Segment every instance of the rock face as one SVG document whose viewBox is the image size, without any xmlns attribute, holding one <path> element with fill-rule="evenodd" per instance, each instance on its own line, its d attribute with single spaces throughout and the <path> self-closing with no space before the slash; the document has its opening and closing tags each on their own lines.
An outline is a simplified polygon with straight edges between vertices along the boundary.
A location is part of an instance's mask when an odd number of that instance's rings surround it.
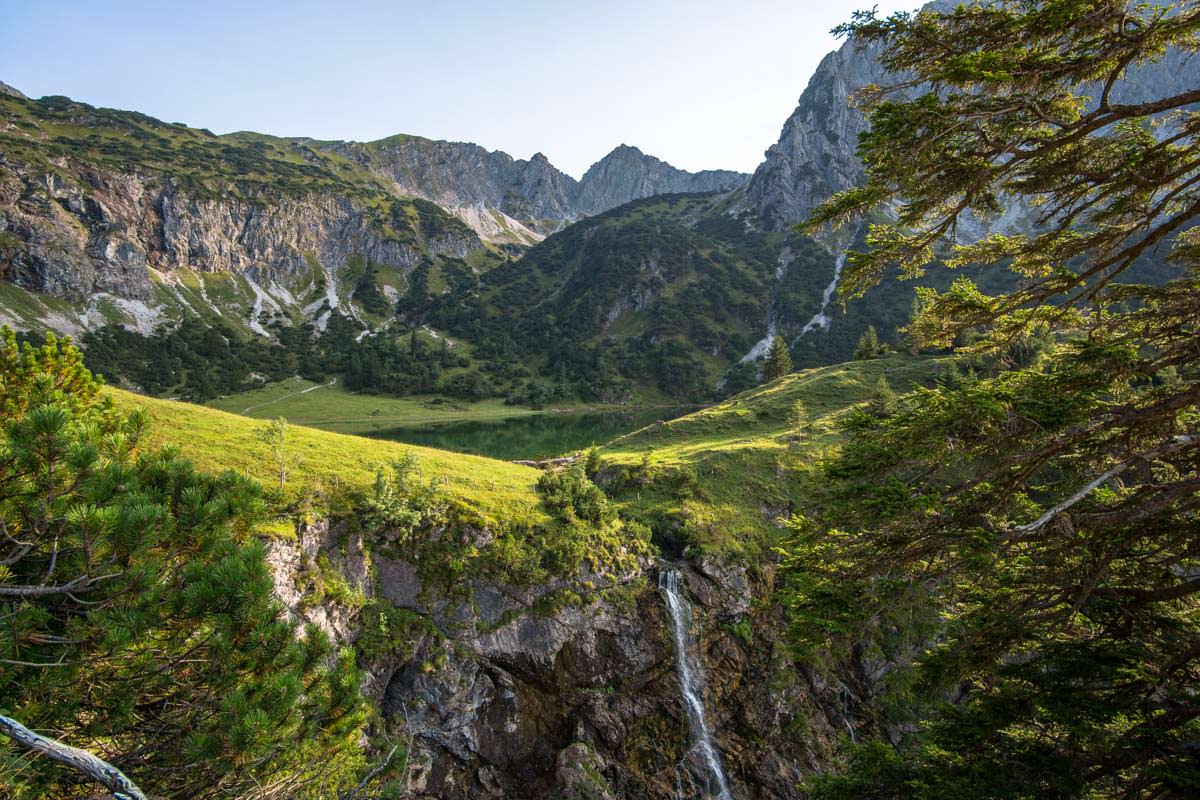
<svg viewBox="0 0 1200 800">
<path fill-rule="evenodd" d="M 432 621 L 408 653 L 379 655 L 366 663 L 368 693 L 389 726 L 411 750 L 406 796 L 431 800 L 575 798 L 673 800 L 690 779 L 681 764 L 691 744 L 674 664 L 669 622 L 652 563 L 614 579 L 587 573 L 572 581 L 528 588 L 477 580 L 454 595 L 422 583 L 412 563 L 374 555 L 366 568 L 360 540 L 340 527 L 319 524 L 301 529 L 297 542 L 274 542 L 270 554 L 281 597 L 297 615 L 320 625 L 341 641 L 353 640 L 364 623 L 345 610 L 322 605 L 301 607 L 301 595 L 293 587 L 298 562 L 325 556 L 355 588 Z M 680 565 L 697 618 L 708 688 L 705 700 L 735 797 L 751 800 L 798 798 L 797 780 L 829 763 L 839 735 L 854 723 L 844 716 L 855 681 L 830 683 L 792 661 L 780 643 L 782 626 L 777 610 L 761 610 L 751 601 L 768 593 L 774 579 L 769 568 L 753 576 L 744 569 L 699 562 Z M 568 586 L 581 592 L 584 604 L 544 605 L 551 592 Z"/>
<path fill-rule="evenodd" d="M 392 182 L 400 193 L 425 198 L 450 210 L 473 209 L 477 212 L 497 211 L 522 228 L 539 236 L 579 217 L 573 204 L 577 181 L 557 170 L 541 152 L 526 160 L 518 160 L 501 151 L 489 151 L 476 144 L 432 140 L 410 136 L 396 136 L 374 142 L 310 142 L 315 146 L 347 157 L 374 173 Z"/>
<path fill-rule="evenodd" d="M 738 209 L 753 213 L 770 229 L 779 230 L 804 219 L 815 206 L 838 191 L 854 187 L 863 177 L 862 166 L 855 152 L 859 134 L 868 128 L 867 118 L 851 103 L 855 94 L 870 83 L 885 86 L 896 81 L 879 63 L 880 48 L 848 42 L 822 60 L 799 99 L 796 109 L 785 123 L 778 142 L 770 147 L 747 185 Z M 1135 102 L 1150 97 L 1161 97 L 1195 88 L 1200 62 L 1177 50 L 1168 52 L 1161 61 L 1133 70 L 1116 86 L 1113 97 L 1116 102 Z M 924 8 L 945 11 L 957 6 L 957 0 L 935 0 Z M 1000 227 L 1013 227 L 1011 219 Z"/>
<path fill-rule="evenodd" d="M 749 175 L 716 169 L 692 174 L 634 148 L 623 144 L 590 167 L 580 182 L 555 168 L 541 152 L 526 160 L 516 160 L 501 151 L 489 151 L 475 144 L 429 140 L 418 137 L 398 136 L 370 143 L 309 141 L 305 143 L 340 154 L 394 183 L 401 192 L 430 200 L 456 212 L 476 228 L 489 211 L 498 212 L 506 219 L 500 220 L 516 238 L 527 232 L 535 239 L 583 217 L 600 213 L 634 200 L 665 193 L 725 191 L 744 185 Z"/>
<path fill-rule="evenodd" d="M 22 99 L 28 99 L 25 95 L 15 88 L 10 85 L 0 81 L 0 93 L 5 95 Z"/>
<path fill-rule="evenodd" d="M 181 188 L 171 176 L 115 172 L 72 164 L 53 173 L 0 159 L 0 230 L 8 258 L 0 262 L 4 279 L 24 288 L 81 303 L 98 292 L 145 303 L 154 300 L 153 271 L 168 276 L 178 269 L 246 274 L 262 283 L 286 284 L 318 263 L 330 271 L 339 271 L 354 254 L 380 264 L 408 270 L 427 252 L 462 257 L 482 244 L 466 226 L 448 227 L 429 237 L 416 230 L 402 236 L 382 225 L 378 217 L 360 201 L 343 195 L 320 193 L 297 195 L 270 192 L 257 186 L 214 196 Z"/>
<path fill-rule="evenodd" d="M 854 43 L 847 43 L 821 61 L 801 96 L 796 109 L 784 124 L 779 141 L 771 146 L 747 186 L 742 206 L 756 213 L 771 229 L 781 229 L 804 218 L 813 207 L 836 192 L 856 185 L 863 176 L 862 166 L 855 153 L 858 135 L 869 127 L 865 115 L 850 104 L 855 92 L 868 84 L 883 82 L 886 73 L 872 51 L 860 51 Z"/>
<path fill-rule="evenodd" d="M 645 154 L 637 148 L 622 144 L 589 168 L 580 182 L 576 207 L 583 215 L 597 214 L 636 199 L 662 194 L 728 191 L 743 185 L 749 179 L 745 174 L 724 170 L 709 170 L 693 173 L 678 169 L 659 159 Z"/>
</svg>

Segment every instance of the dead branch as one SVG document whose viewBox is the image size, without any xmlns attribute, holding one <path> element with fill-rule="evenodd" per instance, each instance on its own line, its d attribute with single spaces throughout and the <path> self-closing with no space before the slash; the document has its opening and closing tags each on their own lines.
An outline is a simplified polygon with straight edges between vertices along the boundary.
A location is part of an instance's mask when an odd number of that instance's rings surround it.
<svg viewBox="0 0 1200 800">
<path fill-rule="evenodd" d="M 20 723 L 0 714 L 0 731 L 16 742 L 33 751 L 83 773 L 93 780 L 109 789 L 118 800 L 149 800 L 140 788 L 117 768 L 88 752 L 33 732 Z"/>
</svg>

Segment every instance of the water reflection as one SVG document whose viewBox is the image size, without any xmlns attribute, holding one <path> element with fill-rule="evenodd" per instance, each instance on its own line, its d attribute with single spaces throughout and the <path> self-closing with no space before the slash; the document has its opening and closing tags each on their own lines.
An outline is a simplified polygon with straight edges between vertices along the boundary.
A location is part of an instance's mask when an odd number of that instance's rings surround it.
<svg viewBox="0 0 1200 800">
<path fill-rule="evenodd" d="M 361 434 L 371 437 L 488 456 L 506 460 L 547 458 L 600 444 L 659 420 L 669 420 L 688 412 L 688 407 L 653 407 L 611 412 L 549 412 L 533 415 L 498 419 L 428 423 L 420 425 L 384 428 Z"/>
</svg>

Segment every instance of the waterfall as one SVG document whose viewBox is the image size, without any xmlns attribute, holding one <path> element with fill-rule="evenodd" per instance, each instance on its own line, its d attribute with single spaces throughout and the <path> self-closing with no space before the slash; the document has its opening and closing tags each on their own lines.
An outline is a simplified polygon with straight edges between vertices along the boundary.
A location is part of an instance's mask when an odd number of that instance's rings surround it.
<svg viewBox="0 0 1200 800">
<path fill-rule="evenodd" d="M 677 674 L 681 689 L 683 703 L 690 726 L 692 747 L 687 756 L 695 758 L 706 797 L 714 797 L 718 800 L 732 800 L 722 766 L 719 752 L 714 745 L 706 717 L 703 698 L 704 676 L 698 643 L 692 629 L 692 609 L 682 584 L 682 577 L 678 570 L 666 567 L 660 571 L 659 587 L 663 594 L 671 621 L 675 644 Z"/>
<path fill-rule="evenodd" d="M 765 357 L 777 332 L 778 302 L 778 296 L 782 288 L 783 281 L 791 264 L 794 259 L 794 255 L 789 247 L 783 247 L 778 258 L 773 287 L 768 309 L 768 322 L 765 337 L 758 342 L 740 359 L 741 363 L 752 362 Z"/>
<path fill-rule="evenodd" d="M 834 274 L 831 281 L 824 290 L 820 309 L 804 327 L 799 335 L 801 337 L 819 327 L 826 331 L 830 328 L 831 321 L 825 312 L 839 284 L 847 253 L 843 252 L 836 258 Z"/>
</svg>

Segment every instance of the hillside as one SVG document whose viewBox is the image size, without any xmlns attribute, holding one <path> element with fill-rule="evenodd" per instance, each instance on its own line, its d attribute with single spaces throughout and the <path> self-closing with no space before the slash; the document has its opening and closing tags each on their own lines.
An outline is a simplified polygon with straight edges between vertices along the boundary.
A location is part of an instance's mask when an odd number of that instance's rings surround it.
<svg viewBox="0 0 1200 800">
<path fill-rule="evenodd" d="M 790 234 L 768 234 L 748 229 L 723 213 L 728 201 L 721 195 L 669 195 L 632 203 L 581 222 L 548 238 L 520 259 L 480 276 L 468 290 L 434 300 L 428 316 L 438 327 L 474 340 L 486 336 L 495 355 L 536 365 L 544 376 L 561 376 L 586 398 L 620 398 L 636 386 L 681 401 L 711 397 L 719 380 L 752 349 L 773 323 L 795 330 L 820 307 L 820 285 L 834 270 L 833 258 L 813 240 Z"/>
<path fill-rule="evenodd" d="M 289 427 L 289 455 L 293 460 L 286 495 L 296 499 L 332 489 L 363 492 L 372 487 L 378 470 L 405 456 L 416 456 L 423 478 L 446 480 L 447 493 L 463 510 L 483 524 L 536 523 L 546 519 L 534 487 L 540 474 L 538 470 L 482 457 L 339 434 L 294 425 Z M 148 445 L 178 445 L 200 469 L 217 472 L 228 469 L 249 475 L 267 486 L 278 485 L 278 472 L 269 447 L 255 436 L 263 422 L 195 405 L 145 397 L 112 387 L 107 390 L 119 409 L 146 408 L 152 421 Z"/>
<path fill-rule="evenodd" d="M 668 552 L 706 553 L 758 558 L 770 543 L 779 520 L 791 513 L 802 499 L 801 482 L 822 458 L 836 451 L 841 437 L 840 426 L 850 409 L 873 398 L 882 378 L 897 394 L 936 381 L 953 359 L 895 355 L 800 371 L 759 386 L 711 407 L 621 436 L 599 448 L 602 467 L 596 480 L 635 516 L 650 523 L 660 536 L 657 543 Z"/>
<path fill-rule="evenodd" d="M 769 540 L 775 517 L 785 513 L 795 493 L 794 482 L 808 466 L 837 446 L 839 423 L 849 409 L 872 398 L 881 377 L 898 393 L 931 382 L 947 367 L 948 359 L 896 355 L 800 371 L 740 394 L 714 406 L 634 431 L 600 446 L 598 482 L 624 513 L 650 526 L 660 546 L 673 550 L 692 545 L 704 552 L 754 556 Z M 478 456 L 330 432 L 295 424 L 288 426 L 293 458 L 286 496 L 298 499 L 337 485 L 354 492 L 370 488 L 379 468 L 404 455 L 415 455 L 426 478 L 444 478 L 450 495 L 484 524 L 506 521 L 538 522 L 546 518 L 535 488 L 540 470 Z M 277 469 L 269 448 L 255 435 L 265 422 L 220 410 L 142 396 L 119 389 L 106 389 L 121 409 L 146 408 L 152 421 L 150 445 L 177 444 L 203 470 L 244 472 L 267 485 L 277 484 Z M 455 410 L 422 409 L 407 400 L 388 414 L 456 416 Z M 264 395 L 261 401 L 286 400 L 291 394 Z M 797 425 L 797 403 L 804 407 L 803 424 Z"/>
</svg>

